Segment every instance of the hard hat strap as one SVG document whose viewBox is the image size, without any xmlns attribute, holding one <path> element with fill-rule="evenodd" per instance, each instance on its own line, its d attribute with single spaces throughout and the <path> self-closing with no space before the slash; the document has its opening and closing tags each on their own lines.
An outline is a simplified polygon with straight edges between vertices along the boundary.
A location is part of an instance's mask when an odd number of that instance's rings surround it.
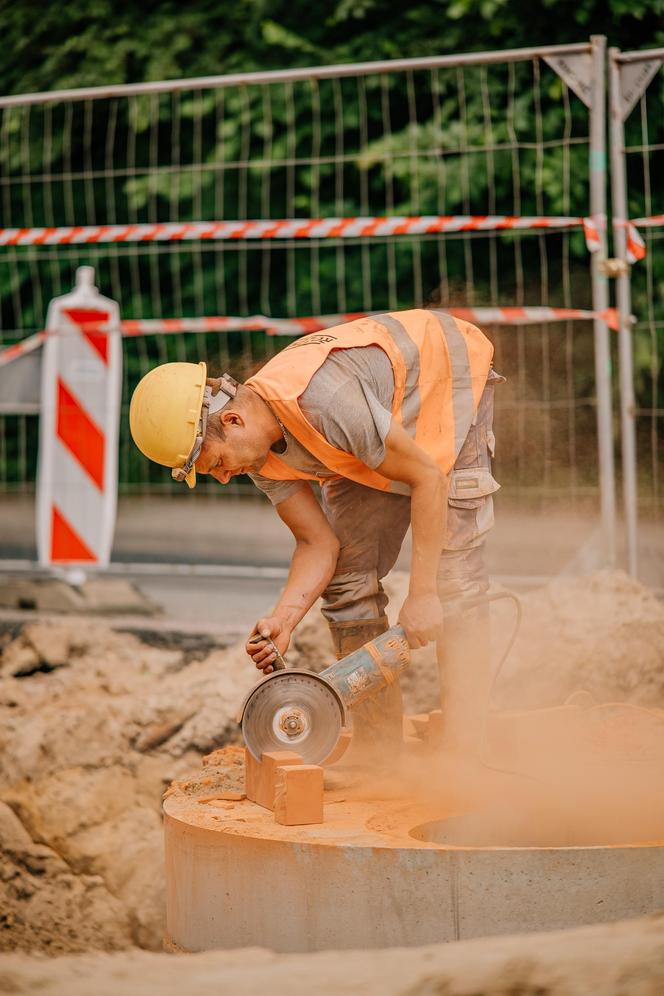
<svg viewBox="0 0 664 996">
<path fill-rule="evenodd" d="M 223 374 L 221 378 L 208 379 L 204 392 L 198 426 L 198 431 L 192 448 L 183 466 L 171 469 L 172 478 L 177 481 L 184 481 L 200 455 L 207 430 L 208 417 L 222 410 L 237 394 L 238 383 L 229 374 Z"/>
</svg>

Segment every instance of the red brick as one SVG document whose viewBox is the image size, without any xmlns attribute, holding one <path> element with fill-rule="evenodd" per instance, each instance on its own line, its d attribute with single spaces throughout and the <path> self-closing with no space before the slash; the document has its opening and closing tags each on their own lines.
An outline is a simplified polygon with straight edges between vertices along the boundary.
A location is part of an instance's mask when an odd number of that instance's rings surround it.
<svg viewBox="0 0 664 996">
<path fill-rule="evenodd" d="M 321 766 L 300 764 L 291 766 L 280 766 L 276 769 L 274 814 L 276 822 L 289 826 L 323 823 L 323 806 L 324 772 Z"/>
<path fill-rule="evenodd" d="M 250 752 L 245 750 L 245 790 L 248 799 L 270 810 L 274 809 L 275 778 L 277 766 L 298 765 L 303 763 L 302 757 L 297 753 L 290 751 L 277 751 L 264 753 L 260 762 L 256 760 Z"/>
</svg>

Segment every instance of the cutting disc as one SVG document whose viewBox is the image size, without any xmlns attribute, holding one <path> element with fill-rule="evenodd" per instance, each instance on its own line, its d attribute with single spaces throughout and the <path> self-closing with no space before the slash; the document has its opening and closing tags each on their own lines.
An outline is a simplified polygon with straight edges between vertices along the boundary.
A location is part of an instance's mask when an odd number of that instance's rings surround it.
<svg viewBox="0 0 664 996">
<path fill-rule="evenodd" d="M 290 669 L 273 673 L 257 685 L 248 696 L 241 716 L 241 726 L 246 745 L 255 758 L 260 759 L 265 751 L 292 750 L 301 755 L 306 763 L 317 764 L 325 760 L 336 746 L 344 720 L 344 710 L 337 693 L 327 681 L 310 672 Z"/>
</svg>

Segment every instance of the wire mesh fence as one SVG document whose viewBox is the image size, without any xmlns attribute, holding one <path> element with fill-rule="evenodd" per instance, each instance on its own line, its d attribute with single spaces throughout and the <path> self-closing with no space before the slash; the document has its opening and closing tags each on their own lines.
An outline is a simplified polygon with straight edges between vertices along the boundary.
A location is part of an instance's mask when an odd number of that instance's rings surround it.
<svg viewBox="0 0 664 996">
<path fill-rule="evenodd" d="M 79 94 L 27 102 L 0 100 L 0 182 L 4 228 L 23 228 L 220 220 L 438 215 L 586 216 L 589 212 L 589 115 L 587 107 L 547 63 L 544 50 L 355 67 L 339 67 L 229 79 L 128 88 L 113 95 Z M 592 304 L 589 258 L 580 227 L 564 229 L 471 231 L 358 237 L 295 238 L 77 244 L 13 245 L 0 248 L 0 342 L 8 345 L 42 328 L 49 299 L 73 287 L 75 268 L 85 263 L 94 266 L 101 291 L 119 301 L 123 318 L 186 317 L 262 314 L 283 317 L 400 309 L 432 303 L 443 307 L 533 305 L 590 308 Z M 597 436 L 592 324 L 570 321 L 548 325 L 486 327 L 496 346 L 496 367 L 509 377 L 497 398 L 499 447 L 496 473 L 510 495 L 576 504 L 598 494 Z M 122 491 L 167 492 L 174 488 L 168 473 L 142 459 L 129 440 L 126 413 L 132 387 L 153 364 L 172 359 L 207 359 L 213 371 L 229 369 L 240 377 L 258 367 L 283 341 L 255 332 L 139 336 L 126 341 L 120 475 Z M 37 431 L 35 416 L 10 414 L 0 417 L 0 490 L 29 490 L 33 487 Z"/>
<path fill-rule="evenodd" d="M 638 462 L 638 492 L 641 514 L 661 516 L 663 507 L 662 459 L 664 455 L 664 386 L 662 382 L 664 350 L 664 218 L 661 225 L 638 226 L 646 247 L 646 256 L 632 267 L 630 275 L 632 310 L 636 319 L 632 332 L 636 435 Z M 661 214 L 664 209 L 661 178 L 664 173 L 664 72 L 661 68 L 640 97 L 634 109 L 624 122 L 624 149 L 628 204 L 628 218 L 645 219 Z M 660 64 L 664 57 L 663 49 L 660 53 Z"/>
</svg>

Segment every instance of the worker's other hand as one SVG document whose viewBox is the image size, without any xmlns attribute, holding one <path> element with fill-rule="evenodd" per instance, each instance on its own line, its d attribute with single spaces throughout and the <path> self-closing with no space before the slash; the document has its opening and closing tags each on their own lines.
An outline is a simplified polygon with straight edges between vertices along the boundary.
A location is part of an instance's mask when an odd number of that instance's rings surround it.
<svg viewBox="0 0 664 996">
<path fill-rule="evenodd" d="M 443 611 L 439 598 L 436 593 L 424 595 L 409 595 L 404 602 L 399 614 L 398 621 L 403 628 L 410 648 L 415 649 L 423 647 L 440 636 L 443 624 Z"/>
<path fill-rule="evenodd" d="M 254 643 L 249 642 L 257 636 L 269 637 L 275 644 L 282 656 L 286 653 L 290 642 L 291 630 L 287 623 L 279 617 L 273 616 L 259 619 L 250 635 L 245 648 L 257 668 L 265 674 L 270 674 L 274 670 L 273 663 L 277 657 L 267 639 Z"/>
</svg>

